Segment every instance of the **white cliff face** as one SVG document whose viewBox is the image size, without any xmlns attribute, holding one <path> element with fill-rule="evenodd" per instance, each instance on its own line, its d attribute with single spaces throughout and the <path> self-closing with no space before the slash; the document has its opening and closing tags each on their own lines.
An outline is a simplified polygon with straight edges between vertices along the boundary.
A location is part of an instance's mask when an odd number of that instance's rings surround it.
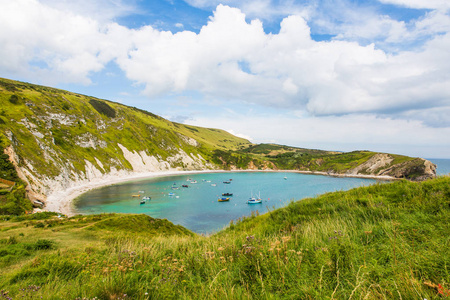
<svg viewBox="0 0 450 300">
<path fill-rule="evenodd" d="M 350 175 L 354 175 L 358 174 L 365 169 L 365 173 L 372 174 L 377 170 L 389 165 L 394 159 L 394 158 L 387 154 L 383 153 L 377 153 L 372 157 L 368 160 L 362 164 L 348 171 L 346 174 Z"/>
</svg>

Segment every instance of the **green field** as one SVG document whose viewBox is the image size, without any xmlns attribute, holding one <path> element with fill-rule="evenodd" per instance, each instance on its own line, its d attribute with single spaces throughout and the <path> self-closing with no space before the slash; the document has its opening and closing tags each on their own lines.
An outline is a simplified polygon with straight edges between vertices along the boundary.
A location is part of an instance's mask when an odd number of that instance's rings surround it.
<svg viewBox="0 0 450 300">
<path fill-rule="evenodd" d="M 448 299 L 450 295 L 450 176 L 418 183 L 404 181 L 359 188 L 344 192 L 329 193 L 315 198 L 294 202 L 285 207 L 263 215 L 245 218 L 212 236 L 200 236 L 167 221 L 154 219 L 144 215 L 122 215 L 108 214 L 88 216 L 60 217 L 54 212 L 20 216 L 2 216 L 0 224 L 0 299 L 112 299 Z"/>
</svg>

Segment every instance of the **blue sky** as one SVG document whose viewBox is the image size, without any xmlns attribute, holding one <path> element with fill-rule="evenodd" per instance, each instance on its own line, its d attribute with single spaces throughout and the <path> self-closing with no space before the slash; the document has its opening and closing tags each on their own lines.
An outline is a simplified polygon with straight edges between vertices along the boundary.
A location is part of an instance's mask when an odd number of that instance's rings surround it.
<svg viewBox="0 0 450 300">
<path fill-rule="evenodd" d="M 327 0 L 323 1 L 265 0 L 162 0 L 158 1 L 132 0 L 0 0 L 0 76 L 7 78 L 52 86 L 119 102 L 144 109 L 174 121 L 200 126 L 220 128 L 258 143 L 271 142 L 301 147 L 346 151 L 365 149 L 431 158 L 450 158 L 450 0 Z"/>
</svg>

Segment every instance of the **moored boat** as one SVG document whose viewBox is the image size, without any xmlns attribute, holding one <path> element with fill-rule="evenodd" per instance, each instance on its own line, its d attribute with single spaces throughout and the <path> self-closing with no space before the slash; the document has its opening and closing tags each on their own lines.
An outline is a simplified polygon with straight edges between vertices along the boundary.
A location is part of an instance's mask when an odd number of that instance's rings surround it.
<svg viewBox="0 0 450 300">
<path fill-rule="evenodd" d="M 252 195 L 247 201 L 248 204 L 258 204 L 262 203 L 262 199 L 261 199 L 259 194 L 258 193 L 258 197 L 254 197 L 253 194 Z"/>
<path fill-rule="evenodd" d="M 248 199 L 247 202 L 249 204 L 258 204 L 262 203 L 262 199 L 258 198 L 252 197 Z"/>
<path fill-rule="evenodd" d="M 230 200 L 230 198 L 228 197 L 220 197 L 222 198 L 218 198 L 218 202 L 225 202 Z"/>
<path fill-rule="evenodd" d="M 233 193 L 227 193 L 229 192 L 226 193 L 222 193 L 222 196 L 233 196 Z"/>
</svg>

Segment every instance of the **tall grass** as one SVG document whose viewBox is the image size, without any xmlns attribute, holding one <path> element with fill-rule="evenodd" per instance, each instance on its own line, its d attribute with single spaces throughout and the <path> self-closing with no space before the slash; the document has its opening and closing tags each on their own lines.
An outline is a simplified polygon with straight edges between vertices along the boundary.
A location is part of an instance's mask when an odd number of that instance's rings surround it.
<svg viewBox="0 0 450 300">
<path fill-rule="evenodd" d="M 63 219 L 50 226 L 55 217 L 50 216 L 44 220 L 5 221 L 1 223 L 0 249 L 10 249 L 45 238 L 53 242 L 48 249 L 31 248 L 27 255 L 18 253 L 0 273 L 0 288 L 15 299 L 30 298 L 61 299 L 205 299 L 445 299 L 450 289 L 450 226 L 450 177 L 443 177 L 435 180 L 419 183 L 403 181 L 360 188 L 345 192 L 329 193 L 316 198 L 293 202 L 286 207 L 260 216 L 250 216 L 210 237 L 191 235 L 165 223 L 164 235 L 153 232 L 147 236 L 142 230 L 134 232 L 125 224 L 139 220 L 135 215 L 104 215 Z M 44 223 L 44 228 L 34 227 L 38 223 Z M 12 237 L 14 244 L 5 242 Z"/>
</svg>

